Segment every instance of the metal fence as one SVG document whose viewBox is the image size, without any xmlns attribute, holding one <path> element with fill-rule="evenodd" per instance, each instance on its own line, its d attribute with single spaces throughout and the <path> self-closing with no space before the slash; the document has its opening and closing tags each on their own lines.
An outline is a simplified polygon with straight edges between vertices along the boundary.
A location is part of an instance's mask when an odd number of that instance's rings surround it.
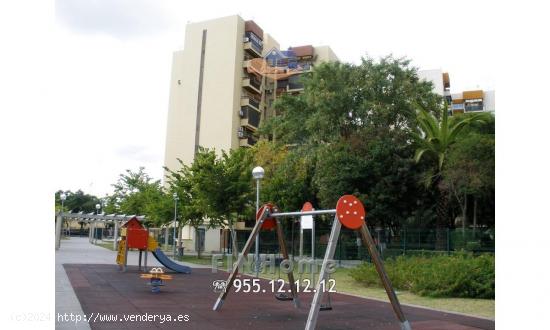
<svg viewBox="0 0 550 330">
<path fill-rule="evenodd" d="M 423 228 L 403 228 L 396 230 L 377 228 L 370 228 L 371 233 L 381 255 L 385 259 L 403 255 L 432 255 L 449 254 L 463 250 L 478 253 L 495 253 L 495 238 L 494 229 L 482 228 L 470 229 L 445 229 L 438 243 L 436 239 L 436 230 Z M 362 244 L 358 232 L 342 227 L 334 256 L 334 260 L 371 260 L 366 247 Z M 299 223 L 290 224 L 284 228 L 284 234 L 289 254 L 300 257 L 300 240 Z M 260 253 L 279 255 L 280 249 L 275 231 L 260 231 Z M 325 253 L 330 232 L 330 226 L 320 226 L 315 229 L 315 258 L 323 258 Z M 311 257 L 312 243 L 311 230 L 304 230 L 303 239 L 303 257 Z M 152 228 L 149 233 L 154 236 L 161 245 L 165 245 L 165 229 Z M 96 239 L 112 239 L 112 228 L 97 228 Z M 238 231 L 237 232 L 238 248 L 241 252 L 251 231 Z M 173 245 L 174 232 L 172 227 L 168 229 L 168 246 Z M 84 234 L 78 231 L 72 231 L 73 236 L 87 235 L 87 229 Z M 222 252 L 231 253 L 231 242 L 227 242 L 228 249 Z M 250 252 L 254 254 L 254 246 Z"/>
<path fill-rule="evenodd" d="M 451 254 L 462 250 L 477 253 L 494 253 L 495 245 L 494 230 L 485 228 L 469 229 L 445 229 L 440 240 L 436 242 L 436 229 L 403 228 L 398 230 L 382 229 L 371 229 L 371 233 L 381 255 L 385 259 L 403 255 L 430 255 Z M 334 256 L 334 260 L 371 260 L 367 248 L 363 245 L 357 232 L 346 228 L 342 228 Z M 275 232 L 264 231 L 260 232 L 260 254 L 279 254 L 279 246 Z M 315 258 L 323 258 L 331 228 L 320 228 L 315 230 Z M 285 233 L 287 248 L 290 255 L 300 256 L 300 237 L 299 230 L 292 233 L 287 229 Z M 311 230 L 304 230 L 303 241 L 303 257 L 311 257 Z M 240 232 L 238 236 L 238 247 L 241 252 L 248 237 L 249 232 Z"/>
</svg>

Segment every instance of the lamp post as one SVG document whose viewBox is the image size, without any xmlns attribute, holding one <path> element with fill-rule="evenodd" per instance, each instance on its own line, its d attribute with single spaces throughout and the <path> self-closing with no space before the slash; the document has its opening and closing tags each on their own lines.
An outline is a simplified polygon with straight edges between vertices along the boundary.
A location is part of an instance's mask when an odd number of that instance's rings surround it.
<svg viewBox="0 0 550 330">
<path fill-rule="evenodd" d="M 61 194 L 60 196 L 62 204 L 61 210 L 58 214 L 56 219 L 55 228 L 55 248 L 57 251 L 60 247 L 60 244 L 62 232 L 62 227 L 63 217 L 62 212 L 63 214 L 63 202 L 65 197 L 61 197 L 65 194 Z"/>
<path fill-rule="evenodd" d="M 176 241 L 177 237 L 176 232 L 177 210 L 177 203 L 179 199 L 179 198 L 176 192 L 173 193 L 174 205 L 174 224 L 173 243 L 173 256 L 175 259 L 176 255 Z"/>
<path fill-rule="evenodd" d="M 62 214 L 64 210 L 64 202 L 66 199 L 67 195 L 65 193 L 61 193 L 60 195 L 61 203 L 61 210 Z"/>
<path fill-rule="evenodd" d="M 256 214 L 258 213 L 259 207 L 260 182 L 260 181 L 264 176 L 265 171 L 262 167 L 258 166 L 253 169 L 252 174 L 253 177 L 256 181 Z M 259 257 L 259 235 L 257 235 L 255 243 L 255 267 L 256 277 L 260 276 L 259 275 L 260 262 Z"/>
<path fill-rule="evenodd" d="M 97 237 L 96 239 L 97 233 L 96 229 L 97 219 L 94 223 L 93 238 L 94 245 L 96 242 L 97 244 Z M 101 206 L 99 203 L 95 205 L 96 209 L 96 215 L 99 215 L 99 211 L 101 207 Z"/>
<path fill-rule="evenodd" d="M 60 195 L 61 205 L 61 214 L 63 214 L 64 210 L 64 201 L 65 201 L 67 196 L 66 195 L 65 193 L 61 193 Z M 70 233 L 69 231 L 69 235 L 70 237 Z"/>
</svg>

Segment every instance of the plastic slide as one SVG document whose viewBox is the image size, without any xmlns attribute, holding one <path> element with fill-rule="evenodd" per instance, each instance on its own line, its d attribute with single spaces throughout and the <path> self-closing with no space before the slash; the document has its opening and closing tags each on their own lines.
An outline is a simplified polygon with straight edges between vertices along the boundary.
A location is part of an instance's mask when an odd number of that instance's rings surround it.
<svg viewBox="0 0 550 330">
<path fill-rule="evenodd" d="M 156 248 L 156 249 L 151 251 L 153 254 L 160 263 L 167 268 L 179 273 L 183 273 L 187 274 L 191 273 L 191 268 L 187 266 L 182 265 L 175 262 L 170 259 L 164 254 L 160 248 Z"/>
</svg>

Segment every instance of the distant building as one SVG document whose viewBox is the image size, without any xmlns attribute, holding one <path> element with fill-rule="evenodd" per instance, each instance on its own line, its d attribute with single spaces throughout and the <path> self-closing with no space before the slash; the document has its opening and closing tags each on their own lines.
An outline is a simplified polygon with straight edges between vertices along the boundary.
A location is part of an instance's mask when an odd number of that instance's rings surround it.
<svg viewBox="0 0 550 330">
<path fill-rule="evenodd" d="M 451 109 L 453 114 L 459 113 L 480 112 L 488 112 L 495 113 L 495 91 L 493 90 L 488 91 L 480 90 L 472 90 L 470 91 L 465 91 L 461 93 L 452 93 L 452 102 Z"/>
<path fill-rule="evenodd" d="M 451 114 L 478 112 L 486 112 L 495 113 L 495 90 L 490 90 L 486 91 L 482 90 L 475 90 L 465 91 L 458 93 L 451 93 L 450 88 L 450 81 L 449 74 L 439 69 L 433 70 L 421 70 L 417 73 L 421 79 L 432 82 L 434 88 L 434 92 L 445 97 L 449 106 L 449 110 Z"/>
</svg>

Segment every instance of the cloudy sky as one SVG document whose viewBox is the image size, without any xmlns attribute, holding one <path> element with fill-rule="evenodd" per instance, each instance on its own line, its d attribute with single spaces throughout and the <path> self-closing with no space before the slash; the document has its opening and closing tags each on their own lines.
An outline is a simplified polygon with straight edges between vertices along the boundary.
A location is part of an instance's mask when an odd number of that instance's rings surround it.
<svg viewBox="0 0 550 330">
<path fill-rule="evenodd" d="M 342 61 L 357 63 L 364 54 L 376 57 L 391 54 L 411 58 L 415 66 L 424 69 L 440 68 L 450 73 L 452 92 L 473 88 L 495 89 L 492 40 L 495 26 L 491 8 L 482 2 L 466 1 L 447 5 L 440 1 L 358 1 L 319 2 L 277 1 L 222 1 L 128 0 L 57 0 L 55 8 L 56 50 L 55 105 L 60 114 L 64 140 L 59 148 L 72 159 L 62 164 L 62 174 L 57 181 L 59 189 L 83 190 L 101 197 L 112 191 L 111 184 L 127 169 L 136 170 L 143 165 L 151 176 L 161 179 L 162 171 L 172 52 L 183 48 L 186 23 L 237 14 L 246 19 L 252 19 L 279 41 L 282 47 L 305 44 L 330 45 Z"/>
</svg>

